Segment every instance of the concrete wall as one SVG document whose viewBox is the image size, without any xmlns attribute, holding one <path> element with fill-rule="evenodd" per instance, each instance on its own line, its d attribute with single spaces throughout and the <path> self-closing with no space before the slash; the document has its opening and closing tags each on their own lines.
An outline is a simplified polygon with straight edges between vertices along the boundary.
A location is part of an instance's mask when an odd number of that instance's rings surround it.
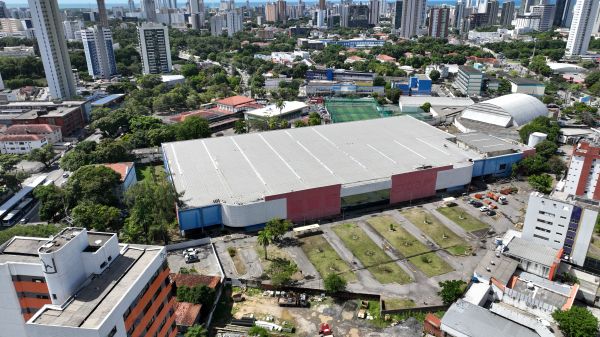
<svg viewBox="0 0 600 337">
<path fill-rule="evenodd" d="M 390 202 L 391 204 L 428 197 L 435 195 L 436 191 L 437 176 L 438 172 L 451 169 L 451 166 L 445 166 L 421 170 L 392 176 L 392 186 L 390 194 Z"/>
<path fill-rule="evenodd" d="M 462 167 L 456 167 L 450 170 L 438 171 L 437 174 L 435 189 L 436 190 L 450 189 L 463 186 L 469 184 L 472 178 L 473 164 L 471 163 Z"/>
<path fill-rule="evenodd" d="M 523 158 L 523 154 L 518 153 L 482 159 L 474 161 L 472 177 L 476 177 L 485 176 L 489 175 L 503 177 L 508 176 L 512 173 L 512 164 L 519 162 Z"/>
<path fill-rule="evenodd" d="M 222 225 L 221 205 L 217 204 L 204 207 L 187 209 L 178 209 L 177 213 L 178 217 L 179 226 L 181 230 L 188 230 L 218 225 Z"/>
<path fill-rule="evenodd" d="M 224 204 L 221 206 L 222 216 L 222 224 L 229 227 L 245 227 L 251 225 L 262 224 L 274 218 L 279 218 L 283 219 L 287 218 L 286 205 L 286 199 L 278 199 L 247 204 L 240 205 Z"/>
<path fill-rule="evenodd" d="M 276 195 L 266 196 L 264 200 L 269 201 L 279 199 L 286 199 L 287 219 L 294 221 L 300 221 L 316 219 L 339 214 L 341 209 L 341 196 L 340 198 L 341 184 L 292 192 Z"/>
</svg>

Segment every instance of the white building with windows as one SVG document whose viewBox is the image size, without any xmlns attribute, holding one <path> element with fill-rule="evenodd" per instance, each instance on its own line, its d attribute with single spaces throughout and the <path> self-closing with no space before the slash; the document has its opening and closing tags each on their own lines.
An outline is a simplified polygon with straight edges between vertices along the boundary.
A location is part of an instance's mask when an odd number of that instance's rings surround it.
<svg viewBox="0 0 600 337">
<path fill-rule="evenodd" d="M 567 41 L 565 56 L 570 57 L 581 55 L 585 55 L 587 52 L 593 28 L 600 9 L 600 1 L 596 0 L 578 0 L 575 5 L 573 11 L 573 18 L 570 27 L 569 35 Z"/>
<path fill-rule="evenodd" d="M 113 40 L 111 31 L 108 27 L 94 26 L 81 31 L 81 35 L 84 47 L 88 71 L 89 75 L 96 79 L 97 78 L 107 79 L 117 74 L 117 70 L 115 56 L 113 48 Z"/>
<path fill-rule="evenodd" d="M 65 99 L 76 95 L 76 87 L 64 32 L 61 17 L 57 1 L 53 0 L 29 0 L 29 8 L 31 12 L 32 20 L 44 68 L 47 81 L 52 99 Z"/>
<path fill-rule="evenodd" d="M 24 134 L 20 135 L 0 135 L 0 153 L 5 154 L 29 154 L 32 150 L 40 148 L 49 143 L 48 142 L 47 138 L 41 135 L 29 134 Z"/>
<path fill-rule="evenodd" d="M 173 337 L 177 335 L 174 311 L 175 300 L 173 296 L 164 247 L 120 244 L 116 234 L 88 231 L 82 228 L 69 227 L 50 238 L 15 237 L 0 247 L 0 323 L 2 336 L 19 337 L 107 337 L 146 336 Z"/>
<path fill-rule="evenodd" d="M 78 20 L 66 20 L 68 21 L 63 21 L 63 26 L 66 40 L 81 40 L 81 33 L 80 31 L 84 29 L 84 25 L 82 21 Z"/>
<path fill-rule="evenodd" d="M 598 215 L 598 203 L 590 200 L 572 198 L 564 200 L 546 196 L 538 192 L 534 192 L 530 195 L 524 223 L 522 238 L 559 250 L 563 250 L 563 257 L 568 259 L 576 265 L 582 266 L 585 260 Z"/>
<path fill-rule="evenodd" d="M 171 72 L 172 68 L 172 64 L 170 46 L 169 40 L 168 27 L 161 24 L 151 23 L 143 23 L 138 29 L 138 33 L 140 48 L 140 52 L 142 60 L 144 74 L 158 74 Z"/>
</svg>

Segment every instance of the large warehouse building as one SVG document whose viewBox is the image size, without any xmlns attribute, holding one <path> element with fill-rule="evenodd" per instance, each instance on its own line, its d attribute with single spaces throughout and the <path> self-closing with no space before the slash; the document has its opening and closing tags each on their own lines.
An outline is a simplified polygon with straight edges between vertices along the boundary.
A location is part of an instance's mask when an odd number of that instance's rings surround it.
<svg viewBox="0 0 600 337">
<path fill-rule="evenodd" d="M 460 145 L 469 139 L 458 143 L 455 137 L 411 117 L 401 116 L 378 119 L 214 138 L 168 143 L 163 144 L 165 166 L 184 205 L 177 210 L 180 229 L 184 231 L 218 225 L 240 228 L 253 229 L 276 217 L 289 219 L 298 223 L 339 215 L 342 210 L 376 204 L 393 204 L 432 196 L 441 191 L 460 190 L 470 183 L 475 171 L 479 175 L 505 175 L 510 173 L 510 166 L 528 153 L 529 149 L 513 145 L 509 151 L 495 157 L 476 149 L 485 147 L 480 144 L 476 146 Z M 489 142 L 491 146 L 505 141 L 491 137 L 479 137 L 478 142 Z"/>
</svg>

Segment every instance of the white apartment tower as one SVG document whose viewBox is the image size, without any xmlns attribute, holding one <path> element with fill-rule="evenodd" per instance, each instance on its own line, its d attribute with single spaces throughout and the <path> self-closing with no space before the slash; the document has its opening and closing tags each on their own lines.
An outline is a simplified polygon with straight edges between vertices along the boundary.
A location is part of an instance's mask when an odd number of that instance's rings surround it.
<svg viewBox="0 0 600 337">
<path fill-rule="evenodd" d="M 149 22 L 157 22 L 156 5 L 154 0 L 141 0 L 142 10 L 144 14 L 145 19 Z"/>
<path fill-rule="evenodd" d="M 116 62 L 113 47 L 113 42 L 112 33 L 108 27 L 94 26 L 81 31 L 81 33 L 86 59 L 87 66 L 89 75 L 95 78 L 100 78 L 107 79 L 117 74 Z"/>
<path fill-rule="evenodd" d="M 61 14 L 56 0 L 29 0 L 29 8 L 31 12 L 35 32 L 50 92 L 53 99 L 65 99 L 76 95 L 76 88 L 63 27 L 62 23 Z"/>
<path fill-rule="evenodd" d="M 19 337 L 46 337 L 50 336 L 105 337 L 147 336 L 174 337 L 177 333 L 174 314 L 174 301 L 166 259 L 166 248 L 158 246 L 142 246 L 119 244 L 116 233 L 89 232 L 85 229 L 69 227 L 50 239 L 45 238 L 15 237 L 0 247 L 0 322 L 2 336 Z"/>
<path fill-rule="evenodd" d="M 203 0 L 190 0 L 189 4 L 190 10 L 190 16 L 189 20 L 191 25 L 193 29 L 199 29 L 205 27 L 205 9 Z"/>
<path fill-rule="evenodd" d="M 598 215 L 598 203 L 588 200 L 579 200 L 572 198 L 565 200 L 546 196 L 538 192 L 533 192 L 528 201 L 523 230 L 522 238 L 531 241 L 563 251 L 563 256 L 576 264 L 583 267 Z"/>
<path fill-rule="evenodd" d="M 600 1 L 596 0 L 578 0 L 575 5 L 573 12 L 573 17 L 570 28 L 565 54 L 567 57 L 571 57 L 586 54 L 595 21 L 598 15 L 600 5 Z"/>
<path fill-rule="evenodd" d="M 403 0 L 402 17 L 402 21 L 400 29 L 398 31 L 400 36 L 406 39 L 409 39 L 414 36 L 417 35 L 421 19 L 423 7 L 423 2 L 426 0 Z"/>
<path fill-rule="evenodd" d="M 138 27 L 138 34 L 144 74 L 158 74 L 171 72 L 172 66 L 170 46 L 169 41 L 168 28 L 160 24 L 150 23 L 145 23 Z"/>
<path fill-rule="evenodd" d="M 370 8 L 369 20 L 369 24 L 375 26 L 379 24 L 380 10 L 380 1 L 378 0 L 370 0 L 369 4 Z"/>
<path fill-rule="evenodd" d="M 84 25 L 82 21 L 78 20 L 73 20 L 69 21 L 63 21 L 63 25 L 65 36 L 67 40 L 81 40 L 80 31 L 80 30 L 84 29 Z"/>
</svg>

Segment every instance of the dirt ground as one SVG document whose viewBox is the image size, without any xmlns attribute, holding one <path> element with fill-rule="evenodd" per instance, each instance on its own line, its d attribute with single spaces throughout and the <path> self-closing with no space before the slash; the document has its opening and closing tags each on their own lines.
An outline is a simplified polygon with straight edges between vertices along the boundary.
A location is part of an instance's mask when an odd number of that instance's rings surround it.
<svg viewBox="0 0 600 337">
<path fill-rule="evenodd" d="M 246 301 L 234 304 L 232 312 L 234 317 L 238 319 L 250 315 L 260 320 L 270 320 L 277 324 L 282 324 L 284 321 L 293 324 L 296 328 L 295 336 L 318 336 L 318 328 L 321 323 L 328 323 L 336 336 L 360 337 L 364 336 L 377 337 L 406 337 L 421 336 L 422 324 L 412 318 L 393 327 L 381 329 L 373 326 L 370 321 L 360 319 L 355 316 L 359 306 L 356 301 L 335 302 L 330 298 L 325 298 L 319 303 L 320 297 L 314 297 L 309 308 L 287 308 L 278 306 L 277 298 L 264 296 L 256 295 L 245 295 Z"/>
</svg>

